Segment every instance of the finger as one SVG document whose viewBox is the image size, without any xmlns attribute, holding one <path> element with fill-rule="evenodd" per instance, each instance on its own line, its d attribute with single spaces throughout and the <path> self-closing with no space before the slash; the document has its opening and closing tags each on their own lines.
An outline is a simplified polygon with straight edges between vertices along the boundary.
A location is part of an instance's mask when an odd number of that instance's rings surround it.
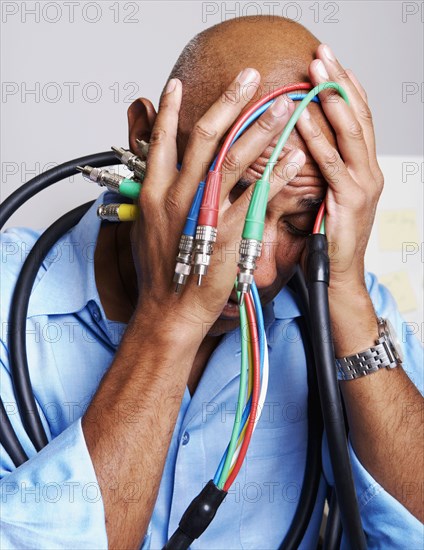
<svg viewBox="0 0 424 550">
<path fill-rule="evenodd" d="M 270 188 L 268 198 L 268 202 L 289 183 L 295 179 L 304 165 L 306 160 L 305 153 L 299 149 L 292 149 L 279 161 L 274 168 L 270 178 Z M 251 184 L 244 192 L 232 205 L 227 198 L 225 205 L 222 209 L 226 216 L 240 218 L 244 219 L 250 204 L 253 195 L 255 184 Z"/>
<path fill-rule="evenodd" d="M 185 150 L 181 172 L 181 177 L 177 183 L 177 190 L 181 197 L 192 197 L 198 184 L 205 176 L 215 154 L 219 143 L 226 132 L 250 100 L 254 88 L 255 92 L 260 80 L 260 75 L 255 69 L 247 68 L 242 71 L 227 89 L 199 120 L 195 125 L 191 133 Z"/>
<path fill-rule="evenodd" d="M 360 107 L 360 115 L 358 118 L 363 127 L 366 142 L 368 147 L 370 166 L 372 171 L 382 187 L 383 181 L 383 175 L 378 164 L 377 158 L 374 127 L 372 121 L 372 115 L 368 105 L 368 100 L 366 92 L 354 73 L 350 70 L 346 68 L 346 72 L 361 96 L 363 103 Z M 360 120 L 364 120 L 370 122 L 363 124 Z"/>
<path fill-rule="evenodd" d="M 336 134 L 338 147 L 347 167 L 353 171 L 360 181 L 369 184 L 364 179 L 369 178 L 370 172 L 368 149 L 365 140 L 363 129 L 361 125 L 357 119 L 353 110 L 344 100 L 334 94 L 334 90 L 326 90 L 320 97 L 324 96 L 322 99 L 321 104 L 325 114 Z M 310 66 L 310 73 L 311 77 L 315 82 L 320 83 L 327 82 L 331 80 L 335 81 L 335 75 L 330 76 L 327 72 L 322 60 L 318 59 L 312 62 Z"/>
<path fill-rule="evenodd" d="M 371 112 L 368 105 L 365 91 L 356 78 L 352 79 L 353 73 L 344 69 L 339 62 L 329 46 L 322 43 L 317 50 L 317 57 L 323 64 L 330 80 L 336 81 L 344 88 L 348 95 L 351 107 L 362 128 L 369 155 L 371 169 L 374 173 L 377 168 L 379 170 L 376 158 L 376 151 L 374 130 Z M 355 84 L 354 79 L 358 85 Z"/>
<path fill-rule="evenodd" d="M 157 193 L 167 188 L 175 177 L 177 170 L 177 152 L 176 141 L 178 122 L 178 118 L 182 96 L 182 85 L 179 79 L 171 79 L 168 83 L 161 97 L 158 113 L 150 136 L 147 172 L 143 184 L 144 190 L 151 185 Z"/>
<path fill-rule="evenodd" d="M 367 95 L 365 90 L 357 79 L 353 72 L 349 69 L 345 70 L 349 78 L 352 82 L 360 95 L 362 99 L 365 103 L 368 103 L 368 100 Z"/>
<path fill-rule="evenodd" d="M 250 165 L 256 161 L 271 143 L 283 130 L 294 110 L 294 103 L 287 96 L 280 96 L 274 102 L 240 138 L 236 142 L 229 150 L 222 165 L 222 173 L 221 206 L 231 190 L 239 180 L 242 174 Z"/>
<path fill-rule="evenodd" d="M 348 171 L 345 164 L 337 150 L 332 146 L 324 135 L 321 128 L 313 119 L 306 108 L 296 125 L 299 132 L 305 142 L 307 147 L 317 164 L 320 171 L 339 200 L 340 204 L 348 204 L 352 197 L 352 195 L 359 187 Z"/>
</svg>

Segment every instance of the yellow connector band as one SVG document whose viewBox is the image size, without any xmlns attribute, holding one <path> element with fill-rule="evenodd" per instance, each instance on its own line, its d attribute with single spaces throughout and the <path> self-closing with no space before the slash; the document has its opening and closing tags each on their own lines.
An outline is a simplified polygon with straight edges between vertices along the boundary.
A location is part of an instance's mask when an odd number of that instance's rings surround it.
<svg viewBox="0 0 424 550">
<path fill-rule="evenodd" d="M 139 216 L 139 207 L 135 205 L 129 204 L 121 204 L 118 209 L 118 216 L 120 221 L 124 222 L 135 221 Z"/>
</svg>

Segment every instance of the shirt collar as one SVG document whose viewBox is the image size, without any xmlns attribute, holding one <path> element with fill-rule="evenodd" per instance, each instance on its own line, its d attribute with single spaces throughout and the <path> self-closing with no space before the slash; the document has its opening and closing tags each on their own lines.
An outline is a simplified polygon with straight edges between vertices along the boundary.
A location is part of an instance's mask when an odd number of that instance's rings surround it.
<svg viewBox="0 0 424 550">
<path fill-rule="evenodd" d="M 95 281 L 94 262 L 94 253 L 101 222 L 97 215 L 97 209 L 100 204 L 116 202 L 117 194 L 105 190 L 94 202 L 75 227 L 66 233 L 56 244 L 49 253 L 43 263 L 46 270 L 34 288 L 29 302 L 28 317 L 49 314 L 65 314 L 77 312 L 84 308 L 89 301 L 93 300 L 101 307 L 100 300 Z M 123 202 L 122 197 L 119 202 Z"/>
<path fill-rule="evenodd" d="M 290 287 L 285 286 L 273 300 L 273 310 L 275 319 L 293 319 L 302 315 L 299 305 L 299 301 L 298 297 Z"/>
</svg>

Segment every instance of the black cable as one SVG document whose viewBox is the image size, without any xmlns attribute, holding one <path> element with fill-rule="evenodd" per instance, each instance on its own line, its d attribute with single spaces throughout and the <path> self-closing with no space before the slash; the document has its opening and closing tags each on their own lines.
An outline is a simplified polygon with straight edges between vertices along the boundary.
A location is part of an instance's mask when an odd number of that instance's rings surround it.
<svg viewBox="0 0 424 550">
<path fill-rule="evenodd" d="M 0 206 L 0 230 L 18 208 L 39 192 L 65 178 L 78 173 L 76 166 L 81 165 L 90 165 L 96 167 L 101 167 L 121 163 L 113 152 L 109 151 L 85 156 L 64 163 L 47 171 L 33 178 L 8 197 Z M 13 454 L 16 459 L 16 462 L 27 459 L 26 455 L 21 453 L 19 449 L 20 445 L 12 426 L 6 413 L 2 399 L 0 398 L 1 423 L 0 430 L 0 435 L 3 446 L 8 448 Z M 15 364 L 17 371 L 21 372 L 26 367 L 21 367 L 15 358 L 10 354 L 11 360 L 11 364 Z M 39 443 L 46 441 L 44 428 L 37 438 Z M 20 351 L 18 343 L 18 357 L 24 357 L 27 369 L 26 350 Z M 22 380 L 23 385 L 26 386 L 29 381 L 29 376 L 27 380 Z M 35 413 L 38 417 L 38 410 L 34 408 Z M 35 423 L 40 427 L 39 423 L 35 419 Z M 13 311 L 13 302 L 11 308 Z"/>
<path fill-rule="evenodd" d="M 342 528 L 340 514 L 335 490 L 333 489 L 331 492 L 329 507 L 329 512 L 326 525 L 324 537 L 323 550 L 339 550 L 341 541 L 342 533 Z"/>
<path fill-rule="evenodd" d="M 162 549 L 163 550 L 187 550 L 193 542 L 193 539 L 187 535 L 180 529 L 178 528 L 173 534 Z"/>
<path fill-rule="evenodd" d="M 329 493 L 330 500 L 329 505 L 329 514 L 327 520 L 324 538 L 323 550 L 339 550 L 342 533 L 342 527 L 340 517 L 340 512 L 337 501 L 335 490 L 331 489 Z M 307 286 L 303 273 L 298 265 L 298 276 L 293 278 L 293 288 L 301 298 L 308 308 L 308 314 L 304 318 L 308 325 L 309 335 L 311 335 L 309 308 L 309 299 Z M 345 409 L 343 407 L 345 426 L 347 429 L 347 418 Z M 303 306 L 302 311 L 305 310 Z"/>
<path fill-rule="evenodd" d="M 12 460 L 15 466 L 19 466 L 28 460 L 28 458 L 15 433 L 6 411 L 2 400 L 0 400 L 0 442 Z"/>
<path fill-rule="evenodd" d="M 323 428 L 322 416 L 317 387 L 316 371 L 310 332 L 308 297 L 306 286 L 302 272 L 298 270 L 293 277 L 289 285 L 296 293 L 300 300 L 300 308 L 303 316 L 297 319 L 305 351 L 307 370 L 308 394 L 308 438 L 307 451 L 302 488 L 296 510 L 288 532 L 278 550 L 296 550 L 303 539 L 311 519 L 316 502 L 322 470 L 321 457 L 321 451 Z"/>
<path fill-rule="evenodd" d="M 207 528 L 213 519 L 219 507 L 222 503 L 228 492 L 220 489 L 214 484 L 213 480 L 210 480 L 204 487 L 200 493 L 192 500 L 182 517 L 176 530 L 161 550 L 187 550 L 194 540 L 200 537 Z"/>
<path fill-rule="evenodd" d="M 23 185 L 3 201 L 0 207 L 0 230 L 11 216 L 28 200 L 44 189 L 66 178 L 79 173 L 75 166 L 82 165 L 90 165 L 94 167 L 100 167 L 119 164 L 121 163 L 113 152 L 108 151 L 89 155 L 68 161 L 41 174 L 33 178 Z"/>
<path fill-rule="evenodd" d="M 36 404 L 32 389 L 29 372 L 26 349 L 26 325 L 28 306 L 34 282 L 41 264 L 48 253 L 58 240 L 77 223 L 87 211 L 94 201 L 91 201 L 72 210 L 53 223 L 39 238 L 31 250 L 20 272 L 13 294 L 9 317 L 9 349 L 11 374 L 22 423 L 37 451 L 41 450 L 48 442 Z"/>
<path fill-rule="evenodd" d="M 325 430 L 327 435 L 329 452 L 334 476 L 336 493 L 340 508 L 342 526 L 349 545 L 356 550 L 361 550 L 366 548 L 365 536 L 362 528 L 348 449 L 341 398 L 336 375 L 335 358 L 332 341 L 328 297 L 329 271 L 328 247 L 325 235 L 315 234 L 308 238 L 307 278 L 309 293 L 311 320 L 313 328 L 313 343 L 317 369 L 318 386 L 322 407 Z"/>
</svg>

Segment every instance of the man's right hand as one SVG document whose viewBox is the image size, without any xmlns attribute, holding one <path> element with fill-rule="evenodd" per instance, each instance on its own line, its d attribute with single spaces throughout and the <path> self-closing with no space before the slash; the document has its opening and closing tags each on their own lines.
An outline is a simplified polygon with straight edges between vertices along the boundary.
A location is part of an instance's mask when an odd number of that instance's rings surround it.
<svg viewBox="0 0 424 550">
<path fill-rule="evenodd" d="M 243 135 L 230 150 L 223 165 L 218 237 L 208 274 L 203 280 L 202 286 L 198 287 L 192 277 L 180 295 L 176 295 L 172 281 L 180 236 L 198 184 L 206 177 L 207 171 L 227 130 L 231 127 L 251 98 L 247 91 L 259 84 L 260 76 L 255 69 L 244 69 L 223 94 L 196 123 L 190 135 L 183 159 L 181 171 L 177 171 L 177 137 L 178 119 L 182 96 L 182 83 L 177 79 L 170 80 L 161 98 L 160 105 L 150 139 L 147 173 L 139 200 L 141 215 L 133 228 L 131 237 L 134 261 L 138 279 L 139 297 L 137 312 L 145 319 L 147 315 L 152 323 L 166 324 L 183 323 L 188 337 L 201 339 L 204 334 L 204 326 L 210 326 L 217 319 L 225 305 L 232 290 L 237 270 L 236 256 L 245 218 L 253 188 L 249 188 L 232 203 L 228 195 L 245 169 L 254 162 L 283 129 L 294 110 L 293 102 L 281 96 Z M 292 166 L 302 167 L 305 159 L 303 151 L 293 150 L 275 167 L 271 181 L 270 199 L 285 185 L 297 174 Z M 231 252 L 227 262 L 225 251 Z M 290 164 L 290 170 L 284 169 Z"/>
</svg>

